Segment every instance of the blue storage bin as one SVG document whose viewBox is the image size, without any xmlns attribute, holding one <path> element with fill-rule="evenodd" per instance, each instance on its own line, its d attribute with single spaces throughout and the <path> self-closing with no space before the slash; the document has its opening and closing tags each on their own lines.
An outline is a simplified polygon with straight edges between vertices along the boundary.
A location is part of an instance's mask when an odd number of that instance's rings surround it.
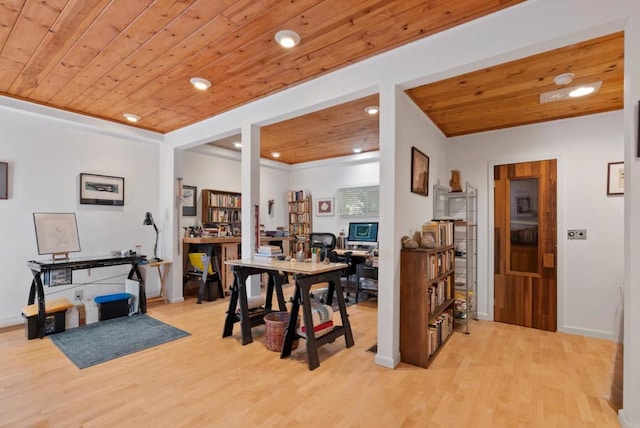
<svg viewBox="0 0 640 428">
<path fill-rule="evenodd" d="M 115 293 L 117 294 L 112 294 L 100 296 L 96 296 L 94 300 L 99 305 L 100 320 L 105 320 L 129 315 L 129 299 L 131 298 L 131 294 L 127 293 Z"/>
</svg>

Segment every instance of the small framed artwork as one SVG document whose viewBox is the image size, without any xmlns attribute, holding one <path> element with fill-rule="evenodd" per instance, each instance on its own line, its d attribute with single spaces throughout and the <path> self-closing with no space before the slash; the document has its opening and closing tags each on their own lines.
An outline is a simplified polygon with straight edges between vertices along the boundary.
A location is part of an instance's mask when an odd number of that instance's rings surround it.
<svg viewBox="0 0 640 428">
<path fill-rule="evenodd" d="M 80 204 L 103 205 L 124 206 L 124 178 L 86 173 L 80 173 Z"/>
<path fill-rule="evenodd" d="M 196 216 L 197 192 L 197 187 L 195 186 L 184 185 L 182 188 L 182 194 L 181 196 L 183 216 Z"/>
<path fill-rule="evenodd" d="M 429 182 L 428 178 L 429 172 L 429 157 L 416 148 L 412 146 L 411 173 L 411 192 L 419 194 L 424 196 L 428 196 L 428 190 Z"/>
<path fill-rule="evenodd" d="M 624 195 L 624 162 L 612 162 L 608 163 L 607 184 L 607 195 Z"/>
<path fill-rule="evenodd" d="M 40 255 L 48 254 L 57 255 L 63 255 L 72 252 L 80 252 L 80 244 L 75 213 L 33 213 L 34 222 L 38 251 Z"/>
<path fill-rule="evenodd" d="M 334 197 L 329 197 L 327 198 L 317 198 L 316 203 L 316 216 L 334 216 L 335 211 L 334 208 Z"/>
<path fill-rule="evenodd" d="M 8 199 L 8 162 L 0 162 L 0 199 Z"/>
<path fill-rule="evenodd" d="M 517 215 L 526 215 L 531 214 L 531 198 L 529 197 L 517 197 L 516 200 Z"/>
</svg>

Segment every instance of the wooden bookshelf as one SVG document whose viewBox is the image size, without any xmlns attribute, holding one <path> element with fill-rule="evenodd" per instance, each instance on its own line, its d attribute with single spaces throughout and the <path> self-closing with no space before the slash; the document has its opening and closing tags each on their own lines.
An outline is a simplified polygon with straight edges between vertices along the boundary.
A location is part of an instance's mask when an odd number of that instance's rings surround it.
<svg viewBox="0 0 640 428">
<path fill-rule="evenodd" d="M 455 254 L 453 244 L 431 249 L 403 249 L 401 253 L 400 294 L 400 347 L 401 361 L 420 367 L 427 368 L 454 331 L 454 308 Z"/>
<path fill-rule="evenodd" d="M 241 234 L 241 193 L 204 189 L 202 192 L 202 222 L 205 228 L 210 228 L 219 229 L 224 226 L 226 232 L 226 236 L 233 236 Z"/>
<path fill-rule="evenodd" d="M 308 253 L 308 245 L 309 235 L 312 231 L 312 208 L 311 195 L 307 192 L 303 190 L 293 191 L 295 190 L 289 190 L 288 196 L 289 236 L 296 239 L 296 245 L 294 251 L 302 250 Z"/>
</svg>

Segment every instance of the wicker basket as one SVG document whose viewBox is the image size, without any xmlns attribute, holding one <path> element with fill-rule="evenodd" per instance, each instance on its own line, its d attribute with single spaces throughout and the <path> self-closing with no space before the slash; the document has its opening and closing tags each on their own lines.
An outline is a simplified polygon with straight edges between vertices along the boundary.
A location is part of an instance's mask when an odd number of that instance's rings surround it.
<svg viewBox="0 0 640 428">
<path fill-rule="evenodd" d="M 284 334 L 289 322 L 290 317 L 288 312 L 271 312 L 264 316 L 265 328 L 265 345 L 267 349 L 272 351 L 281 352 L 284 340 Z M 292 350 L 297 348 L 299 340 L 296 338 L 292 344 Z"/>
</svg>

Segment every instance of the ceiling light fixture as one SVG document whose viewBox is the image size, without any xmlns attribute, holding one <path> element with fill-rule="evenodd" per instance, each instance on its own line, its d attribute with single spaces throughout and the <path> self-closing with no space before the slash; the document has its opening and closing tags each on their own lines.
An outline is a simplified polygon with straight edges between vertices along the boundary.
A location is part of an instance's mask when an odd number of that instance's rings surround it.
<svg viewBox="0 0 640 428">
<path fill-rule="evenodd" d="M 598 81 L 592 83 L 558 89 L 540 94 L 539 101 L 541 104 L 551 102 L 559 101 L 591 94 L 597 93 L 602 85 L 602 81 Z"/>
<path fill-rule="evenodd" d="M 574 89 L 569 93 L 569 97 L 576 98 L 576 97 L 580 97 L 588 95 L 594 92 L 595 90 L 596 89 L 592 86 L 581 86 L 575 89 Z"/>
<path fill-rule="evenodd" d="M 287 48 L 291 48 L 297 46 L 300 42 L 301 38 L 296 32 L 289 30 L 279 30 L 275 35 L 275 39 L 282 47 Z"/>
<path fill-rule="evenodd" d="M 355 149 L 354 147 L 353 152 L 357 154 L 362 152 L 363 149 L 358 147 L 356 148 Z"/>
<path fill-rule="evenodd" d="M 272 153 L 272 157 L 277 158 L 281 157 L 280 156 L 280 153 L 278 152 L 272 152 L 271 155 Z"/>
<path fill-rule="evenodd" d="M 134 123 L 138 122 L 141 118 L 140 116 L 130 113 L 124 113 L 123 116 L 126 120 L 132 123 Z"/>
<path fill-rule="evenodd" d="M 370 115 L 374 115 L 378 113 L 379 111 L 379 107 L 377 106 L 369 106 L 364 109 L 366 113 L 367 113 Z"/>
<path fill-rule="evenodd" d="M 194 77 L 190 79 L 190 83 L 197 89 L 203 91 L 211 87 L 211 82 L 203 78 L 198 77 Z"/>
<path fill-rule="evenodd" d="M 243 147 L 242 146 L 242 143 L 240 142 L 235 142 L 233 143 L 234 147 L 239 148 Z"/>
<path fill-rule="evenodd" d="M 564 73 L 557 76 L 553 79 L 554 83 L 559 86 L 564 85 L 570 84 L 575 76 L 575 74 L 573 73 Z"/>
</svg>

